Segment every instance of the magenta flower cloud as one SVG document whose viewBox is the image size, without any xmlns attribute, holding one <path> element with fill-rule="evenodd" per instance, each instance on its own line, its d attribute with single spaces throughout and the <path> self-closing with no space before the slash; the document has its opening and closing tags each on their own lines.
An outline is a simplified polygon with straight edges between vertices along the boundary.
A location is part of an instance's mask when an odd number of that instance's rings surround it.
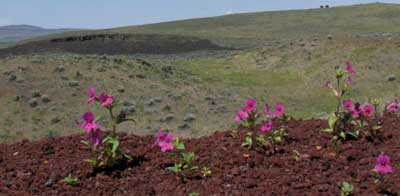
<svg viewBox="0 0 400 196">
<path fill-rule="evenodd" d="M 389 156 L 382 153 L 377 158 L 377 164 L 376 164 L 374 169 L 378 171 L 380 174 L 384 174 L 391 173 L 392 171 L 392 166 L 390 164 L 390 158 Z"/>
<path fill-rule="evenodd" d="M 262 125 L 261 130 L 263 132 L 268 132 L 272 130 L 272 121 L 268 121 L 266 122 Z"/>
<path fill-rule="evenodd" d="M 158 146 L 160 147 L 162 152 L 166 152 L 174 149 L 173 140 L 174 139 L 172 134 L 165 131 L 161 129 L 160 129 L 157 134 L 156 139 L 153 145 L 154 148 L 154 146 Z"/>
</svg>

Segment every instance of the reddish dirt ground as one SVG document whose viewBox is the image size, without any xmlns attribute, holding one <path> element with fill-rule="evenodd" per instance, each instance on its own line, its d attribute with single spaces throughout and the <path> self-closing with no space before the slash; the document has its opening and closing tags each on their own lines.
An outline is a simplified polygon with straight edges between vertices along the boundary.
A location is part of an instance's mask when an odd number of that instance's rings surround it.
<svg viewBox="0 0 400 196">
<path fill-rule="evenodd" d="M 340 192 L 338 184 L 345 180 L 355 186 L 354 195 L 400 195 L 400 122 L 398 118 L 393 116 L 387 116 L 383 119 L 382 140 L 369 141 L 365 139 L 354 141 L 349 141 L 339 146 L 339 152 L 337 156 L 332 155 L 332 147 L 329 141 L 329 135 L 320 131 L 327 123 L 322 120 L 293 120 L 289 122 L 290 135 L 286 143 L 277 146 L 273 153 L 259 149 L 251 151 L 241 146 L 245 133 L 241 133 L 239 137 L 232 137 L 230 132 L 217 132 L 211 136 L 185 140 L 186 149 L 191 152 L 195 152 L 198 157 L 194 164 L 200 167 L 209 166 L 212 171 L 212 177 L 202 178 L 200 171 L 188 175 L 188 179 L 184 182 L 175 174 L 165 169 L 176 161 L 176 157 L 161 153 L 160 149 L 151 147 L 154 140 L 154 136 L 141 136 L 120 134 L 123 150 L 137 159 L 133 162 L 114 171 L 93 173 L 91 166 L 81 160 L 90 157 L 90 151 L 80 142 L 84 135 L 75 135 L 35 141 L 22 141 L 17 143 L 0 145 L 0 195 L 158 195 L 187 195 L 192 192 L 198 192 L 201 196 L 220 195 L 284 195 L 289 196 L 316 195 L 338 196 Z M 374 183 L 374 175 L 371 171 L 374 167 L 376 158 L 382 151 L 392 157 L 393 173 L 386 175 L 384 181 L 379 184 Z M 81 180 L 76 187 L 67 185 L 62 180 L 70 173 Z M 300 154 L 301 160 L 295 161 L 293 150 L 297 150 Z"/>
</svg>

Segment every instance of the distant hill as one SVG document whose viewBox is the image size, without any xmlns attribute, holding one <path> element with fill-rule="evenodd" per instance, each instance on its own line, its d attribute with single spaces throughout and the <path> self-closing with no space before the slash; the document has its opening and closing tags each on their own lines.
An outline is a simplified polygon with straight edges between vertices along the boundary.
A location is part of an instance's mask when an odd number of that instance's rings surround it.
<svg viewBox="0 0 400 196">
<path fill-rule="evenodd" d="M 49 36 L 51 37 L 76 36 L 95 34 L 115 33 L 154 34 L 169 34 L 185 36 L 193 36 L 208 39 L 219 45 L 235 47 L 262 46 L 266 42 L 278 40 L 280 41 L 298 39 L 305 39 L 331 35 L 336 37 L 341 36 L 367 36 L 384 33 L 400 33 L 400 4 L 372 3 L 370 4 L 364 4 L 326 8 L 320 8 L 300 10 L 278 11 L 232 14 L 221 16 L 159 23 L 154 24 L 130 26 L 103 30 L 80 31 Z M 46 35 L 43 39 L 49 39 Z"/>
<path fill-rule="evenodd" d="M 48 35 L 48 34 L 65 32 L 70 31 L 79 30 L 77 29 L 48 29 L 36 26 L 26 25 L 9 25 L 7 26 L 0 26 L 0 43 L 3 42 L 3 43 L 16 42 L 21 40 L 38 36 Z"/>
</svg>

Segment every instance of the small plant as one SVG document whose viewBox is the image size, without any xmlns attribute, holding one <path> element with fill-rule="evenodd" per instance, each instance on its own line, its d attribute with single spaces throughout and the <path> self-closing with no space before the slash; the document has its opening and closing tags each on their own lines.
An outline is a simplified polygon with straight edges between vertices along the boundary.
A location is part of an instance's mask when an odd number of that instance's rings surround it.
<svg viewBox="0 0 400 196">
<path fill-rule="evenodd" d="M 177 136 L 174 140 L 174 138 L 173 134 L 163 130 L 164 129 L 160 129 L 157 134 L 155 142 L 153 143 L 153 147 L 156 146 L 160 147 L 162 152 L 164 153 L 168 151 L 171 151 L 175 149 L 180 150 L 184 150 L 185 148 L 184 144 Z"/>
<path fill-rule="evenodd" d="M 391 103 L 389 103 L 385 109 L 391 113 L 395 113 L 399 111 L 400 107 L 399 106 L 399 101 L 396 97 Z"/>
<path fill-rule="evenodd" d="M 347 182 L 342 182 L 341 187 L 341 191 L 340 196 L 351 196 L 353 195 L 353 191 L 354 187 L 353 185 Z"/>
<path fill-rule="evenodd" d="M 392 173 L 393 171 L 390 161 L 390 157 L 389 156 L 384 154 L 385 153 L 381 153 L 377 158 L 376 160 L 376 164 L 373 170 L 374 173 L 376 173 L 376 177 L 375 182 L 378 183 L 382 181 L 383 181 L 385 175 L 389 173 Z"/>
<path fill-rule="evenodd" d="M 188 196 L 200 196 L 200 194 L 196 192 L 191 192 L 191 194 L 190 192 Z"/>
<path fill-rule="evenodd" d="M 284 138 L 288 135 L 287 123 L 289 119 L 284 112 L 284 105 L 280 103 L 276 104 L 275 111 L 270 111 L 269 106 L 265 105 L 263 112 L 259 113 L 257 111 L 257 104 L 256 100 L 248 99 L 245 106 L 239 111 L 237 113 L 234 119 L 235 122 L 240 123 L 244 127 L 248 129 L 245 140 L 241 145 L 253 149 L 258 146 L 259 147 L 268 148 L 275 144 L 282 142 Z M 273 124 L 273 119 L 279 119 L 283 121 L 284 125 L 274 129 Z M 264 120 L 260 120 L 263 116 Z M 259 134 L 260 130 L 263 134 Z"/>
<path fill-rule="evenodd" d="M 196 158 L 195 154 L 192 152 L 190 153 L 181 153 L 181 159 L 179 163 L 175 163 L 174 166 L 170 167 L 167 167 L 167 169 L 176 173 L 179 173 L 183 171 L 195 171 L 198 167 L 193 165 L 193 163 L 192 163 Z"/>
<path fill-rule="evenodd" d="M 209 167 L 204 166 L 202 170 L 202 176 L 205 177 L 211 177 L 212 173 L 212 172 Z"/>
<path fill-rule="evenodd" d="M 71 186 L 75 186 L 79 184 L 79 179 L 75 177 L 71 177 L 73 176 L 70 174 L 62 180 L 64 181 L 64 182 Z"/>
<path fill-rule="evenodd" d="M 103 107 L 107 109 L 110 116 L 112 130 L 111 135 L 104 136 L 103 132 L 100 128 L 96 121 L 94 114 L 91 112 L 85 112 L 82 117 L 83 121 L 79 123 L 81 127 L 85 129 L 85 132 L 88 137 L 88 141 L 82 141 L 82 143 L 86 145 L 96 154 L 95 158 L 84 159 L 85 161 L 91 164 L 96 169 L 100 168 L 105 167 L 111 168 L 118 163 L 123 160 L 129 160 L 133 159 L 128 155 L 124 154 L 123 155 L 120 149 L 120 142 L 116 134 L 116 128 L 120 123 L 128 121 L 135 121 L 132 119 L 127 117 L 125 113 L 121 112 L 116 116 L 113 111 L 119 104 L 113 97 L 104 92 L 99 95 L 101 96 L 96 97 L 95 88 L 91 87 L 89 89 L 89 97 L 86 103 L 90 104 L 93 102 L 97 102 Z"/>
</svg>

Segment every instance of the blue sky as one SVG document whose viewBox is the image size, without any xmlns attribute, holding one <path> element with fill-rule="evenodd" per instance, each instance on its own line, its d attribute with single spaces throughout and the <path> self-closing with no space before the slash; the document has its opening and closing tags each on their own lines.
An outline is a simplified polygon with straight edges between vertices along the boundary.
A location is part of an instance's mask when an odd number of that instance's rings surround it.
<svg viewBox="0 0 400 196">
<path fill-rule="evenodd" d="M 0 5 L 0 26 L 12 24 L 28 24 L 41 26 L 51 28 L 70 27 L 83 28 L 106 28 L 131 25 L 152 23 L 175 20 L 192 18 L 222 15 L 228 13 L 232 13 L 262 11 L 311 8 L 315 8 L 323 4 L 328 4 L 332 6 L 339 5 L 347 5 L 363 3 L 377 2 L 372 0 L 271 0 L 1 0 Z M 392 3 L 400 3 L 400 0 L 383 0 L 379 2 Z"/>
</svg>

